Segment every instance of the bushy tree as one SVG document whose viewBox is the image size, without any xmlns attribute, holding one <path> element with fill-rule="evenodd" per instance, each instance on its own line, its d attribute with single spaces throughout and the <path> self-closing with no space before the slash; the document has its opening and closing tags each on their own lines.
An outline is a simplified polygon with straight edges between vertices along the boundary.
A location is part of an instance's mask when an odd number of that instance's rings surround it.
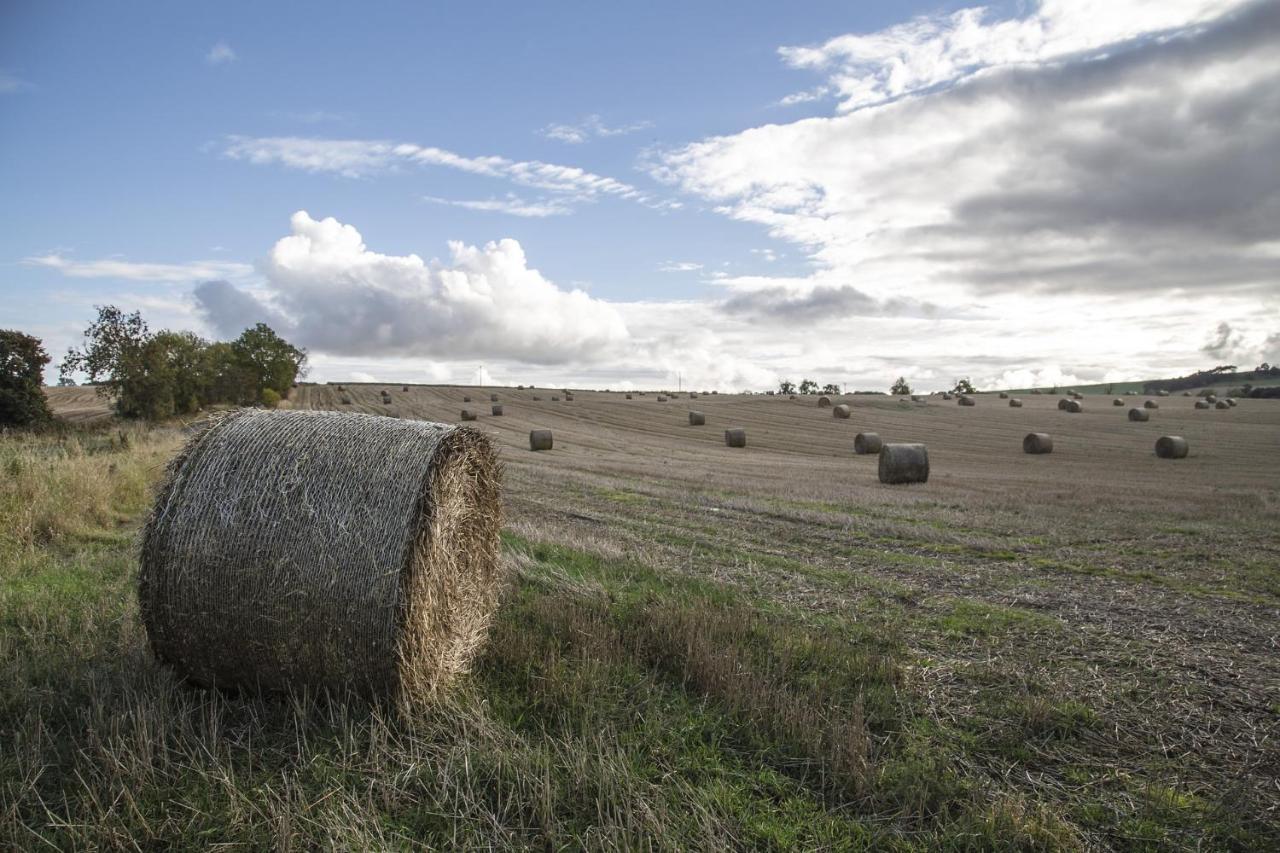
<svg viewBox="0 0 1280 853">
<path fill-rule="evenodd" d="M 891 395 L 906 396 L 912 394 L 912 389 L 905 379 L 905 377 L 899 377 L 893 384 L 890 391 Z"/>
<path fill-rule="evenodd" d="M 962 394 L 971 394 L 976 393 L 975 389 L 968 377 L 964 377 L 956 381 L 953 393 Z"/>
<path fill-rule="evenodd" d="M 804 394 L 812 394 L 817 390 L 818 386 L 815 381 L 806 378 L 802 380 L 799 386 L 799 393 Z"/>
<path fill-rule="evenodd" d="M 305 351 L 295 347 L 281 338 L 266 324 L 260 323 L 241 334 L 231 345 L 241 365 L 253 383 L 257 395 L 260 399 L 264 390 L 271 389 L 283 399 L 303 369 L 306 359 Z"/>
<path fill-rule="evenodd" d="M 834 395 L 842 394 L 840 385 L 833 383 L 829 383 L 823 386 L 822 391 L 823 394 Z"/>
<path fill-rule="evenodd" d="M 780 393 L 786 395 L 794 394 L 796 390 L 796 387 L 794 383 L 788 380 L 783 380 L 779 386 Z"/>
<path fill-rule="evenodd" d="M 43 370 L 50 360 L 39 339 L 15 330 L 0 330 L 0 426 L 26 426 L 48 421 L 50 415 L 43 389 Z"/>
</svg>

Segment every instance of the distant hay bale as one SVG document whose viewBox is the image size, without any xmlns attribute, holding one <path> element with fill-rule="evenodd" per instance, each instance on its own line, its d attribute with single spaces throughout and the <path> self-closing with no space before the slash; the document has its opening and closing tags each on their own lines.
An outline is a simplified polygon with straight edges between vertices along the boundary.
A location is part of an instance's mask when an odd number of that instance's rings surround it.
<svg viewBox="0 0 1280 853">
<path fill-rule="evenodd" d="M 539 395 L 534 395 L 531 397 L 532 401 L 541 401 L 542 397 Z"/>
<path fill-rule="evenodd" d="M 1158 458 L 1184 459 L 1189 453 L 1188 441 L 1180 436 L 1160 436 L 1155 445 L 1155 451 Z"/>
<path fill-rule="evenodd" d="M 1229 397 L 1224 399 L 1229 407 L 1236 407 L 1238 404 L 1236 398 Z"/>
<path fill-rule="evenodd" d="M 1157 396 L 1162 397 L 1166 397 L 1170 396 L 1170 392 L 1165 389 L 1158 389 L 1157 392 Z"/>
<path fill-rule="evenodd" d="M 491 416 L 503 416 L 503 406 L 500 404 L 496 404 L 491 406 Z"/>
<path fill-rule="evenodd" d="M 910 399 L 912 402 L 921 403 L 926 402 L 923 395 L 912 395 Z"/>
<path fill-rule="evenodd" d="M 391 405 L 392 401 L 391 396 L 385 396 L 381 399 L 384 405 Z"/>
<path fill-rule="evenodd" d="M 403 387 L 402 385 L 402 392 L 407 392 L 409 391 L 409 387 L 408 385 L 404 385 Z"/>
<path fill-rule="evenodd" d="M 846 419 L 850 418 L 850 407 L 846 404 L 841 404 L 833 407 L 833 417 L 839 419 Z"/>
<path fill-rule="evenodd" d="M 465 396 L 464 395 L 463 400 L 464 403 L 468 403 L 472 402 L 472 398 L 469 396 Z"/>
<path fill-rule="evenodd" d="M 1225 400 L 1219 400 L 1214 404 L 1216 409 L 1226 409 L 1231 408 Z"/>
<path fill-rule="evenodd" d="M 972 396 L 966 395 L 961 395 L 957 403 L 961 406 L 971 407 L 976 406 L 976 400 Z"/>
<path fill-rule="evenodd" d="M 240 410 L 203 424 L 172 462 L 142 535 L 139 587 L 140 613 L 154 654 L 191 683 L 222 688 L 328 690 L 391 698 L 403 712 L 421 704 L 466 666 L 482 642 L 495 609 L 499 587 L 500 472 L 496 455 L 482 432 L 449 425 L 338 412 Z"/>
<path fill-rule="evenodd" d="M 732 428 L 725 430 L 724 435 L 725 444 L 729 447 L 733 447 L 738 448 L 746 446 L 746 431 L 742 428 Z"/>
<path fill-rule="evenodd" d="M 1074 397 L 1078 393 L 1077 389 L 1072 388 L 1067 390 L 1066 393 L 1069 397 Z"/>
<path fill-rule="evenodd" d="M 1000 392 L 999 395 L 999 399 L 1008 399 L 1010 395 L 1006 392 Z"/>
<path fill-rule="evenodd" d="M 818 407 L 822 408 L 829 407 L 832 405 L 831 399 L 827 396 L 820 396 L 817 402 Z"/>
<path fill-rule="evenodd" d="M 666 402 L 668 398 L 664 395 L 660 395 L 656 398 L 657 402 Z"/>
<path fill-rule="evenodd" d="M 797 398 L 798 397 L 794 394 L 790 394 L 792 395 L 789 395 L 789 400 L 796 400 Z"/>
<path fill-rule="evenodd" d="M 575 395 L 566 393 L 564 398 L 566 402 L 570 402 L 574 401 L 574 396 Z"/>
<path fill-rule="evenodd" d="M 626 394 L 625 395 L 625 399 L 629 400 L 633 399 L 633 395 L 629 393 L 628 393 Z"/>
<path fill-rule="evenodd" d="M 1147 410 L 1134 407 L 1129 409 L 1128 416 L 1129 421 L 1134 422 L 1148 422 L 1150 416 Z"/>
<path fill-rule="evenodd" d="M 349 396 L 343 395 L 340 401 L 342 405 L 352 405 L 352 401 Z"/>
<path fill-rule="evenodd" d="M 462 421 L 473 421 L 477 420 L 477 414 L 473 411 L 466 409 L 462 409 L 460 416 Z"/>
<path fill-rule="evenodd" d="M 1113 406 L 1120 407 L 1125 405 L 1125 400 L 1121 398 L 1115 398 L 1113 401 Z"/>
<path fill-rule="evenodd" d="M 1033 395 L 1040 395 L 1043 393 L 1041 389 L 1032 389 L 1030 393 Z"/>
<path fill-rule="evenodd" d="M 1018 398 L 1010 398 L 1008 403 L 1009 407 L 1014 408 L 1019 408 L 1023 407 L 1023 402 Z"/>
<path fill-rule="evenodd" d="M 1028 434 L 1024 437 L 1022 445 L 1024 454 L 1045 454 L 1052 453 L 1053 449 L 1053 440 L 1050 434 L 1044 433 L 1033 432 Z"/>
<path fill-rule="evenodd" d="M 950 392 L 945 392 L 941 395 L 944 401 L 950 401 L 953 396 Z"/>
<path fill-rule="evenodd" d="M 524 390 L 525 386 L 522 384 L 521 384 L 517 386 L 518 391 L 519 390 Z"/>
<path fill-rule="evenodd" d="M 1083 413 L 1083 403 L 1079 400 L 1074 399 L 1067 402 L 1065 409 L 1068 413 Z"/>
<path fill-rule="evenodd" d="M 553 435 L 551 430 L 543 429 L 531 430 L 529 435 L 530 451 L 540 451 L 553 449 Z"/>
<path fill-rule="evenodd" d="M 560 401 L 560 397 L 557 395 L 552 395 L 550 399 L 552 402 L 556 402 Z"/>
<path fill-rule="evenodd" d="M 1194 404 L 1194 408 L 1200 410 L 1206 410 L 1212 407 L 1210 405 L 1206 400 L 1197 400 Z"/>
<path fill-rule="evenodd" d="M 498 402 L 499 398 L 497 394 L 491 394 L 490 397 L 490 401 L 493 402 Z"/>
<path fill-rule="evenodd" d="M 705 425 L 705 416 L 703 412 L 697 411 L 690 411 L 688 414 L 689 425 L 696 426 Z"/>
<path fill-rule="evenodd" d="M 927 482 L 929 474 L 929 460 L 926 446 L 922 444 L 900 444 L 884 444 L 880 450 L 878 474 L 880 483 L 889 484 L 922 483 Z"/>
<path fill-rule="evenodd" d="M 1182 396 L 1187 397 L 1192 397 L 1193 395 L 1191 391 L 1187 390 L 1183 392 Z"/>
<path fill-rule="evenodd" d="M 877 433 L 871 432 L 856 434 L 854 441 L 854 452 L 858 455 L 865 455 L 878 454 L 881 450 L 883 446 L 883 442 L 881 438 Z"/>
<path fill-rule="evenodd" d="M 1204 398 L 1210 403 L 1215 403 L 1219 400 L 1216 395 L 1211 393 Z"/>
<path fill-rule="evenodd" d="M 698 398 L 698 394 L 696 393 L 691 392 L 689 395 L 689 399 L 696 399 Z"/>
<path fill-rule="evenodd" d="M 1144 403 L 1144 408 L 1149 409 L 1159 409 L 1159 404 L 1152 400 L 1146 400 Z"/>
<path fill-rule="evenodd" d="M 1083 395 L 1077 392 L 1071 395 L 1073 400 L 1083 400 Z"/>
</svg>

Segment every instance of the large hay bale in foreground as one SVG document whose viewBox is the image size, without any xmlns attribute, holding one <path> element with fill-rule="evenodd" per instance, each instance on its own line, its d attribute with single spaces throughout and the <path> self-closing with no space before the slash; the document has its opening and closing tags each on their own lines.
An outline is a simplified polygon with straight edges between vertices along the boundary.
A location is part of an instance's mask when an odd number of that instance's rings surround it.
<svg viewBox="0 0 1280 853">
<path fill-rule="evenodd" d="M 730 447 L 746 447 L 746 431 L 742 428 L 732 428 L 724 431 L 725 444 Z"/>
<path fill-rule="evenodd" d="M 696 426 L 705 425 L 705 416 L 703 412 L 697 411 L 690 411 L 688 414 L 689 425 Z"/>
<path fill-rule="evenodd" d="M 1200 410 L 1206 410 L 1211 408 L 1209 403 L 1205 400 L 1197 400 L 1194 404 L 1194 408 Z"/>
<path fill-rule="evenodd" d="M 1018 398 L 1010 398 L 1008 403 L 1009 407 L 1014 408 L 1018 408 L 1023 407 L 1023 402 Z"/>
<path fill-rule="evenodd" d="M 553 435 L 551 430 L 543 429 L 531 430 L 529 435 L 530 451 L 540 451 L 553 449 Z"/>
<path fill-rule="evenodd" d="M 881 483 L 888 484 L 919 483 L 927 482 L 929 474 L 929 463 L 927 449 L 924 444 L 904 444 L 884 444 L 880 450 L 878 476 Z"/>
<path fill-rule="evenodd" d="M 839 419 L 849 419 L 851 414 L 849 406 L 846 404 L 841 404 L 833 407 L 833 417 Z"/>
<path fill-rule="evenodd" d="M 1188 442 L 1180 436 L 1161 436 L 1155 444 L 1156 455 L 1161 458 L 1170 458 L 1174 459 L 1185 458 L 1189 452 Z"/>
<path fill-rule="evenodd" d="M 1024 453 L 1029 454 L 1045 454 L 1052 453 L 1053 447 L 1053 440 L 1050 434 L 1033 432 L 1028 434 L 1024 437 L 1022 445 Z"/>
<path fill-rule="evenodd" d="M 829 407 L 832 405 L 831 399 L 827 396 L 820 396 L 817 402 L 818 407 L 822 408 Z"/>
<path fill-rule="evenodd" d="M 1129 422 L 1144 422 L 1149 421 L 1150 414 L 1147 410 L 1134 407 L 1129 410 L 1128 415 Z"/>
<path fill-rule="evenodd" d="M 863 455 L 878 454 L 881 450 L 883 446 L 883 442 L 880 436 L 876 433 L 872 432 L 860 433 L 855 436 L 854 443 L 854 452 L 858 455 Z"/>
<path fill-rule="evenodd" d="M 139 606 L 153 652 L 189 681 L 204 686 L 268 690 L 302 688 L 389 697 L 404 711 L 431 696 L 449 677 L 463 670 L 482 642 L 496 605 L 499 586 L 500 471 L 496 455 L 483 433 L 449 425 L 338 412 L 240 410 L 204 423 L 172 462 L 141 540 Z"/>
</svg>

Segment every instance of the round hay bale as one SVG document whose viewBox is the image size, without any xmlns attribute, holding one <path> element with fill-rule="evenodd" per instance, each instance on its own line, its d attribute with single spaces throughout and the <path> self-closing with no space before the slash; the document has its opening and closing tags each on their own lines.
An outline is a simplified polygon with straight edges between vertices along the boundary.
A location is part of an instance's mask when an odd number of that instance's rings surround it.
<svg viewBox="0 0 1280 853">
<path fill-rule="evenodd" d="M 664 395 L 660 395 L 656 397 L 657 402 L 666 402 L 668 398 Z"/>
<path fill-rule="evenodd" d="M 1218 400 L 1214 405 L 1216 409 L 1227 409 L 1231 407 L 1225 402 L 1225 400 Z"/>
<path fill-rule="evenodd" d="M 703 412 L 697 411 L 690 411 L 688 414 L 689 425 L 696 426 L 705 425 L 705 416 Z"/>
<path fill-rule="evenodd" d="M 1069 413 L 1083 413 L 1083 403 L 1079 400 L 1074 399 L 1069 401 L 1068 402 L 1065 410 Z"/>
<path fill-rule="evenodd" d="M 565 394 L 565 401 L 570 402 L 574 401 L 574 395 L 570 394 Z"/>
<path fill-rule="evenodd" d="M 1067 396 L 1074 397 L 1078 393 L 1077 389 L 1071 388 L 1066 391 Z"/>
<path fill-rule="evenodd" d="M 1040 395 L 1043 393 L 1041 389 L 1032 389 L 1030 393 L 1033 395 Z"/>
<path fill-rule="evenodd" d="M 1162 397 L 1166 397 L 1170 396 L 1170 392 L 1165 389 L 1159 389 L 1157 392 L 1157 396 Z"/>
<path fill-rule="evenodd" d="M 911 395 L 911 402 L 921 403 L 926 402 L 924 395 Z"/>
<path fill-rule="evenodd" d="M 1125 405 L 1125 400 L 1121 398 L 1115 398 L 1113 401 L 1113 406 L 1120 407 Z"/>
<path fill-rule="evenodd" d="M 349 396 L 343 395 L 340 401 L 342 405 L 352 405 L 352 401 Z"/>
<path fill-rule="evenodd" d="M 500 469 L 496 455 L 483 433 L 449 425 L 338 412 L 240 410 L 204 423 L 172 462 L 142 535 L 139 587 L 141 617 L 154 653 L 192 683 L 222 688 L 331 690 L 391 698 L 402 712 L 419 705 L 468 664 L 483 640 L 495 608 L 499 589 Z"/>
<path fill-rule="evenodd" d="M 976 399 L 968 395 L 961 395 L 957 403 L 961 406 L 971 407 L 976 406 Z"/>
<path fill-rule="evenodd" d="M 698 394 L 696 393 L 691 392 L 689 395 L 689 399 L 696 399 L 698 398 Z"/>
<path fill-rule="evenodd" d="M 850 419 L 850 409 L 848 405 L 844 404 L 840 404 L 833 408 L 833 417 L 839 419 Z"/>
<path fill-rule="evenodd" d="M 543 429 L 531 430 L 529 435 L 530 451 L 540 451 L 553 449 L 553 435 L 551 430 Z"/>
<path fill-rule="evenodd" d="M 625 395 L 625 399 L 629 400 L 633 399 L 633 395 L 629 393 Z"/>
<path fill-rule="evenodd" d="M 999 399 L 1009 399 L 1009 394 L 1006 392 L 1000 392 L 999 395 Z"/>
<path fill-rule="evenodd" d="M 1022 444 L 1023 452 L 1027 454 L 1045 454 L 1052 453 L 1053 449 L 1053 440 L 1050 434 L 1033 432 L 1027 434 L 1024 438 Z"/>
<path fill-rule="evenodd" d="M 1129 409 L 1128 416 L 1128 420 L 1132 422 L 1148 422 L 1150 416 L 1147 410 L 1134 407 Z"/>
<path fill-rule="evenodd" d="M 1023 407 L 1023 402 L 1018 398 L 1010 398 L 1008 403 L 1009 407 L 1014 408 L 1018 408 Z"/>
<path fill-rule="evenodd" d="M 789 400 L 796 400 L 797 398 L 795 394 L 791 394 L 790 396 L 789 394 Z"/>
<path fill-rule="evenodd" d="M 541 401 L 542 397 L 539 395 L 533 395 L 531 399 L 533 400 L 531 401 Z"/>
<path fill-rule="evenodd" d="M 854 443 L 854 452 L 858 455 L 863 455 L 878 454 L 881 450 L 883 446 L 883 442 L 880 436 L 876 433 L 872 432 L 860 433 L 855 436 Z"/>
<path fill-rule="evenodd" d="M 498 402 L 498 398 L 499 399 L 497 394 L 491 394 L 490 397 L 490 401 L 493 402 Z"/>
<path fill-rule="evenodd" d="M 556 402 L 560 401 L 560 397 L 556 395 L 552 395 L 550 399 L 552 402 Z"/>
<path fill-rule="evenodd" d="M 1180 436 L 1160 436 L 1155 445 L 1156 455 L 1160 458 L 1169 458 L 1174 459 L 1185 458 L 1189 452 L 1188 442 Z"/>
<path fill-rule="evenodd" d="M 1191 391 L 1188 390 L 1183 392 L 1182 396 L 1187 397 L 1192 397 L 1193 395 Z"/>
<path fill-rule="evenodd" d="M 1057 407 L 1059 411 L 1065 411 L 1071 400 L 1065 397 L 1058 400 Z"/>
<path fill-rule="evenodd" d="M 1219 400 L 1215 394 L 1208 394 L 1205 399 L 1212 404 L 1217 402 Z"/>
<path fill-rule="evenodd" d="M 929 463 L 927 449 L 924 444 L 903 444 L 884 444 L 880 450 L 878 475 L 880 483 L 889 484 L 918 483 L 927 482 L 929 474 Z"/>
<path fill-rule="evenodd" d="M 725 444 L 729 447 L 746 447 L 746 431 L 742 428 L 732 428 L 725 430 L 724 434 Z"/>
<path fill-rule="evenodd" d="M 954 397 L 950 392 L 945 392 L 941 395 L 944 401 L 949 401 Z"/>
<path fill-rule="evenodd" d="M 1227 397 L 1225 400 L 1229 407 L 1236 407 L 1238 404 L 1236 398 Z"/>
<path fill-rule="evenodd" d="M 1194 404 L 1194 408 L 1200 410 L 1206 410 L 1212 407 L 1210 405 L 1206 400 L 1196 400 Z"/>
<path fill-rule="evenodd" d="M 462 409 L 460 415 L 462 421 L 473 421 L 477 420 L 477 415 L 474 411 L 466 409 Z"/>
<path fill-rule="evenodd" d="M 496 404 L 491 406 L 491 416 L 503 416 L 503 406 L 500 404 Z"/>
<path fill-rule="evenodd" d="M 463 400 L 464 403 L 468 403 L 472 402 L 472 398 L 469 396 L 465 396 L 464 395 Z"/>
<path fill-rule="evenodd" d="M 409 387 L 408 385 L 404 385 L 403 387 L 402 385 L 402 392 L 407 392 L 409 391 Z"/>
<path fill-rule="evenodd" d="M 392 401 L 391 397 L 387 396 L 382 398 L 383 405 L 391 405 Z"/>
<path fill-rule="evenodd" d="M 831 399 L 827 396 L 820 396 L 817 402 L 818 407 L 822 408 L 829 407 L 832 405 Z"/>
<path fill-rule="evenodd" d="M 1146 400 L 1143 405 L 1147 409 L 1159 409 L 1159 404 L 1152 400 Z"/>
</svg>

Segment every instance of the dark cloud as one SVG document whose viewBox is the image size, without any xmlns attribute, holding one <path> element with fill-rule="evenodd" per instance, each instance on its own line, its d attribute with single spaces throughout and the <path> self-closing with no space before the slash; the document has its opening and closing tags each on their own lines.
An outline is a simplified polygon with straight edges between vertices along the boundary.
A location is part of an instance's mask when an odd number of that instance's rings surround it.
<svg viewBox="0 0 1280 853">
<path fill-rule="evenodd" d="M 851 285 L 837 286 L 820 286 L 804 291 L 797 291 L 784 286 L 773 286 L 738 292 L 720 304 L 721 310 L 731 315 L 744 316 L 759 320 L 816 321 L 855 317 L 905 316 L 932 317 L 936 309 L 932 305 L 895 299 L 877 300 Z"/>
<path fill-rule="evenodd" d="M 279 330 L 288 325 L 276 314 L 252 295 L 223 280 L 212 280 L 200 283 L 194 290 L 194 297 L 201 312 L 221 337 L 229 338 L 237 336 L 244 330 L 262 321 Z"/>
</svg>

